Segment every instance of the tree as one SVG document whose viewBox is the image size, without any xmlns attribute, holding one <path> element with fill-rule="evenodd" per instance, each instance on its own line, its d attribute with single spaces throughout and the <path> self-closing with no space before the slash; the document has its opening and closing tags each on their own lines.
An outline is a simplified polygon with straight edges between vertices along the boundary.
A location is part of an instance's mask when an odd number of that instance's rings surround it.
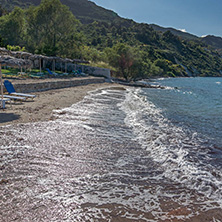
<svg viewBox="0 0 222 222">
<path fill-rule="evenodd" d="M 178 36 L 174 35 L 171 31 L 167 31 L 163 33 L 163 40 L 168 43 L 171 43 L 178 47 L 179 45 L 181 48 L 181 44 L 182 45 L 180 40 Z"/>
<path fill-rule="evenodd" d="M 6 14 L 7 14 L 6 8 L 5 10 L 0 4 L 0 17 Z"/>
<path fill-rule="evenodd" d="M 122 43 L 118 43 L 111 48 L 106 49 L 106 53 L 108 60 L 110 64 L 111 65 L 117 68 L 117 69 L 123 77 L 127 80 L 129 79 L 130 73 L 130 68 L 132 67 L 133 63 L 133 54 L 131 49 L 130 46 L 127 45 Z"/>
<path fill-rule="evenodd" d="M 24 13 L 22 9 L 17 7 L 9 14 L 1 17 L 0 18 L 0 34 L 5 44 L 14 45 L 19 45 L 23 43 L 22 41 L 24 36 L 25 29 L 24 25 L 25 25 Z"/>
<path fill-rule="evenodd" d="M 136 48 L 123 43 L 118 43 L 111 48 L 107 48 L 105 51 L 106 54 L 110 65 L 116 68 L 117 70 L 124 79 L 129 80 L 134 80 L 140 78 L 144 78 L 149 76 L 152 63 L 151 62 L 148 58 L 143 58 L 143 53 L 139 50 Z"/>
<path fill-rule="evenodd" d="M 32 7 L 27 10 L 27 33 L 29 37 L 28 47 L 31 51 L 35 50 L 39 52 L 44 54 L 53 56 L 60 55 L 68 56 L 72 47 L 78 40 L 81 41 L 80 39 L 76 39 L 75 33 L 77 34 L 76 28 L 79 23 L 77 19 L 75 19 L 74 15 L 69 11 L 68 7 L 64 5 L 58 0 L 43 0 L 38 7 Z M 79 37 L 81 36 L 77 35 Z"/>
</svg>

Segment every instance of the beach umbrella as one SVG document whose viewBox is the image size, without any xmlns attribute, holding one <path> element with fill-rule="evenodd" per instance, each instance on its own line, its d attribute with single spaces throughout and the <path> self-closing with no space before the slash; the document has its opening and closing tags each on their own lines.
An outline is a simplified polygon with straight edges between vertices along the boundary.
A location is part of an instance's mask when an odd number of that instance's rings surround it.
<svg viewBox="0 0 222 222">
<path fill-rule="evenodd" d="M 53 60 L 53 66 L 52 69 L 54 73 L 55 71 L 55 64 L 56 60 L 54 58 Z"/>
<path fill-rule="evenodd" d="M 41 64 L 42 58 L 40 56 L 39 59 L 39 63 L 40 75 L 41 73 L 41 67 L 42 69 Z"/>
<path fill-rule="evenodd" d="M 14 57 L 10 56 L 2 56 L 1 54 L 0 59 L 0 78 L 1 90 L 1 94 L 2 104 L 3 102 L 3 86 L 2 75 L 2 71 L 1 69 L 2 65 L 5 65 L 17 68 L 26 67 L 32 66 L 31 65 L 31 61 L 29 60 L 18 59 Z"/>
<path fill-rule="evenodd" d="M 78 59 L 73 59 L 74 64 L 75 63 L 78 63 L 89 64 L 89 61 L 82 60 Z"/>
<path fill-rule="evenodd" d="M 21 52 L 21 58 L 26 59 L 27 59 L 32 56 L 32 54 L 27 52 Z"/>
<path fill-rule="evenodd" d="M 67 73 L 67 63 L 72 63 L 73 61 L 73 60 L 66 58 L 65 60 L 64 58 L 65 66 L 65 73 Z"/>
<path fill-rule="evenodd" d="M 2 72 L 1 68 L 2 68 L 0 63 L 0 78 L 1 90 L 1 94 L 2 104 L 3 102 L 3 87 L 2 76 Z"/>
<path fill-rule="evenodd" d="M 67 63 L 73 63 L 78 64 L 80 63 L 85 64 L 89 64 L 89 62 L 84 60 L 78 59 L 63 59 L 59 57 L 53 56 L 48 57 L 43 55 L 36 54 L 32 54 L 27 52 L 21 51 L 12 51 L 5 49 L 7 48 L 1 48 L 0 46 L 0 55 L 4 55 L 13 56 L 14 58 L 18 58 L 22 59 L 22 58 L 31 60 L 34 62 L 35 60 L 39 60 L 39 64 L 40 74 L 42 70 L 42 59 L 52 61 L 52 70 L 55 71 L 56 62 L 60 62 L 65 63 L 65 70 L 67 73 Z M 62 70 L 62 66 L 61 64 L 61 68 Z"/>
<path fill-rule="evenodd" d="M 53 57 L 53 71 L 55 72 L 56 63 L 55 65 L 56 62 L 61 62 L 63 60 L 59 57 Z"/>
<path fill-rule="evenodd" d="M 43 55 L 39 55 L 38 57 L 39 61 L 39 65 L 40 73 L 41 75 L 42 69 L 42 64 L 41 63 L 43 58 L 44 60 L 44 56 Z"/>
<path fill-rule="evenodd" d="M 55 72 L 56 64 L 56 62 L 62 62 L 62 58 L 54 56 L 55 57 L 47 57 L 49 58 L 47 59 L 52 61 L 52 71 Z"/>
<path fill-rule="evenodd" d="M 23 58 L 24 59 L 28 59 L 31 55 L 32 57 L 32 54 L 27 52 L 19 51 L 10 51 L 8 50 L 9 53 L 7 54 L 15 58 L 22 59 Z M 19 67 L 21 68 L 21 72 L 22 74 L 22 70 L 23 66 Z"/>
<path fill-rule="evenodd" d="M 60 62 L 61 73 L 63 69 L 62 68 L 62 64 L 64 63 Z"/>
<path fill-rule="evenodd" d="M 30 55 L 29 58 L 30 60 L 34 61 L 35 60 L 39 60 L 39 64 L 40 74 L 42 70 L 41 62 L 43 58 L 44 60 L 45 58 L 45 56 L 41 55 L 32 54 L 34 55 Z"/>
<path fill-rule="evenodd" d="M 0 46 L 0 54 L 5 55 L 10 55 L 11 51 L 10 51 L 5 48 L 1 48 Z"/>
</svg>

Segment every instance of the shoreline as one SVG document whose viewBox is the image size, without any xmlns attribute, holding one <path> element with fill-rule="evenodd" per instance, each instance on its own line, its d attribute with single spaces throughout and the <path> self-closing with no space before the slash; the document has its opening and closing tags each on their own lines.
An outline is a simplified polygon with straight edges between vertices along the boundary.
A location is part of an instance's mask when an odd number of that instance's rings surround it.
<svg viewBox="0 0 222 222">
<path fill-rule="evenodd" d="M 159 168 L 154 169 L 156 164 L 148 162 L 151 158 L 146 150 L 130 136 L 122 136 L 128 126 L 121 126 L 121 122 L 109 120 L 102 118 L 98 120 L 99 130 L 108 128 L 115 132 L 120 128 L 121 132 L 115 140 L 108 139 L 112 136 L 109 132 L 97 137 L 97 132 L 84 127 L 78 129 L 78 123 L 72 126 L 60 127 L 60 123 L 44 122 L 52 119 L 53 110 L 68 107 L 80 101 L 91 91 L 102 89 L 125 89 L 129 87 L 113 83 L 98 83 L 86 85 L 40 92 L 36 92 L 37 97 L 34 101 L 19 103 L 4 111 L 0 112 L 0 127 L 6 125 L 11 127 L 2 127 L 2 150 L 3 150 L 1 171 L 4 176 L 0 181 L 1 189 L 6 198 L 10 197 L 12 201 L 5 201 L 2 206 L 2 218 L 18 218 L 22 221 L 24 214 L 27 220 L 46 218 L 46 214 L 52 220 L 63 220 L 62 214 L 53 214 L 62 204 L 61 212 L 73 212 L 78 205 L 85 214 L 88 209 L 95 207 L 94 203 L 90 201 L 90 194 L 95 195 L 98 191 L 100 199 L 103 196 L 104 205 L 96 204 L 97 210 L 108 209 L 111 213 L 107 216 L 121 220 L 123 215 L 130 212 L 136 215 L 155 219 L 151 210 L 146 212 L 136 208 L 129 208 L 121 205 L 117 202 L 109 203 L 107 197 L 110 191 L 110 198 L 121 198 L 125 204 L 130 203 L 131 199 L 140 200 L 146 194 L 157 195 L 162 212 L 155 209 L 157 213 L 164 213 L 166 218 L 173 221 L 177 221 L 179 216 L 187 221 L 209 221 L 214 218 L 218 219 L 222 218 L 221 208 L 216 202 L 211 204 L 212 209 L 201 211 L 201 207 L 208 199 L 201 194 L 184 186 L 180 187 L 177 183 L 155 179 L 149 181 L 147 175 L 150 171 L 153 178 L 153 172 L 159 172 Z M 169 196 L 164 196 L 164 188 L 171 194 L 180 195 L 190 192 L 190 200 L 189 206 Z M 2 123 L 2 112 L 12 118 L 11 114 L 18 115 L 18 119 L 13 119 L 9 122 Z M 79 119 L 85 124 L 94 122 L 87 122 L 88 116 L 83 112 Z M 101 187 L 95 186 L 95 172 L 100 173 L 102 179 L 97 181 Z M 34 122 L 40 121 L 33 130 L 32 124 L 23 125 L 22 123 Z M 96 105 L 95 113 L 100 114 L 101 105 Z M 111 111 L 110 115 L 119 117 L 118 113 Z M 136 193 L 132 193 L 132 186 L 137 186 Z M 46 125 L 57 124 L 55 128 L 53 126 L 48 129 Z M 111 170 L 111 178 L 107 176 L 107 170 Z M 144 198 L 144 203 L 154 203 Z M 85 191 L 82 181 L 88 185 Z M 120 184 L 112 183 L 112 181 L 120 181 Z M 115 186 L 123 189 L 115 191 Z M 130 168 L 130 174 L 121 174 L 127 172 Z M 158 193 L 163 190 L 163 197 Z M 77 192 L 80 186 L 84 188 Z M 65 203 L 72 203 L 69 205 L 62 205 Z M 55 202 L 54 196 L 59 199 Z M 86 192 L 89 196 L 83 196 Z M 79 197 L 73 200 L 73 196 Z M 118 214 L 116 208 L 120 210 Z"/>
<path fill-rule="evenodd" d="M 6 110 L 0 110 L 0 127 L 2 126 L 21 123 L 37 122 L 42 121 L 48 121 L 53 119 L 53 110 L 60 109 L 71 106 L 76 103 L 80 101 L 86 96 L 88 92 L 103 88 L 119 86 L 122 87 L 118 84 L 112 83 L 95 83 L 91 84 L 85 85 L 80 85 L 68 88 L 55 89 L 32 93 L 36 95 L 36 97 L 32 102 L 31 100 L 23 102 L 12 102 L 12 105 L 6 104 Z"/>
</svg>

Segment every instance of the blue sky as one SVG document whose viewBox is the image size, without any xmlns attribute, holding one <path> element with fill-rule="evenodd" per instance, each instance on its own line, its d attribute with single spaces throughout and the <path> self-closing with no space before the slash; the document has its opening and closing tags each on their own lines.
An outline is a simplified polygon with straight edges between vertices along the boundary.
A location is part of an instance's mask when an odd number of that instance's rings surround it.
<svg viewBox="0 0 222 222">
<path fill-rule="evenodd" d="M 165 27 L 171 27 L 189 32 L 198 36 L 213 35 L 222 37 L 222 0 L 91 0 L 98 5 L 116 12 L 122 17 L 132 19 L 138 22 L 144 22 L 149 24 L 153 23 Z"/>
</svg>

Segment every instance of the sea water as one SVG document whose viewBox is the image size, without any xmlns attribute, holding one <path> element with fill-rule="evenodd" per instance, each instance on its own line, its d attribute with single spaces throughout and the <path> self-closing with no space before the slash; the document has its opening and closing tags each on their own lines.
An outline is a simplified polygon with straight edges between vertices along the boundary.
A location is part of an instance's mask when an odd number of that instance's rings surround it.
<svg viewBox="0 0 222 222">
<path fill-rule="evenodd" d="M 177 79 L 163 79 L 155 80 L 151 83 L 164 86 L 164 89 L 145 88 L 129 88 L 125 90 L 118 88 L 101 89 L 90 93 L 80 102 L 62 110 L 54 110 L 54 121 L 4 126 L 0 128 L 0 170 L 1 174 L 0 189 L 1 194 L 0 203 L 0 221 L 7 221 L 13 220 L 24 221 L 193 221 L 198 220 L 218 221 L 222 220 L 222 141 L 220 137 L 222 130 L 222 78 L 179 78 Z"/>
</svg>

